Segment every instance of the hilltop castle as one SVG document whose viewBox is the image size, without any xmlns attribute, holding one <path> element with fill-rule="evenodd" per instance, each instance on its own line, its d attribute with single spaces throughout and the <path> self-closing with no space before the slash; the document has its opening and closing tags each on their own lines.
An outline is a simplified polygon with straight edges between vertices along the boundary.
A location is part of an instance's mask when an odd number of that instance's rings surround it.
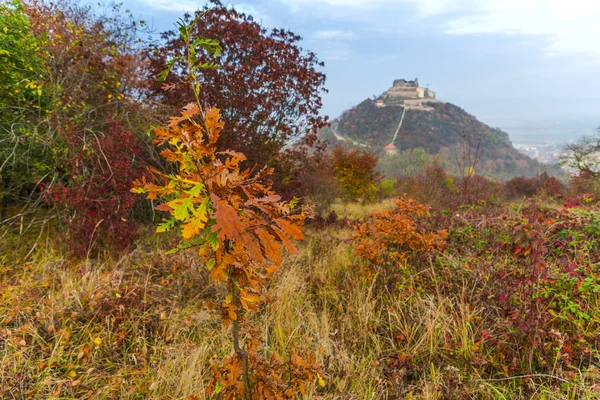
<svg viewBox="0 0 600 400">
<path fill-rule="evenodd" d="M 409 81 L 402 79 L 398 79 L 394 80 L 392 88 L 391 88 L 382 95 L 383 98 L 405 99 L 436 99 L 436 93 L 426 88 L 420 87 L 419 84 L 418 78 L 415 78 L 415 80 Z"/>
</svg>

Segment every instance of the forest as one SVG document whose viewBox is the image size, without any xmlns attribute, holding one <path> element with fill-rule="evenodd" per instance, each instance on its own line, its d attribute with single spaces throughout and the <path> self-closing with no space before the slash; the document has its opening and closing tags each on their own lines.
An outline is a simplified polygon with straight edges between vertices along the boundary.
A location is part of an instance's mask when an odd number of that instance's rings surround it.
<svg viewBox="0 0 600 400">
<path fill-rule="evenodd" d="M 74 1 L 13 0 L 0 3 L 0 393 L 2 399 L 592 399 L 600 397 L 600 191 L 597 158 L 600 140 L 591 137 L 571 145 L 563 161 L 571 173 L 564 181 L 543 172 L 501 181 L 483 174 L 503 135 L 473 132 L 452 138 L 457 154 L 452 169 L 428 152 L 445 144 L 433 140 L 399 152 L 392 163 L 364 148 L 333 146 L 316 134 L 330 123 L 322 114 L 326 77 L 318 55 L 302 47 L 302 37 L 287 29 L 267 29 L 249 15 L 214 0 L 195 13 L 182 15 L 173 30 L 152 37 L 147 24 L 121 5 L 84 6 Z M 437 106 L 442 123 L 477 132 L 480 124 L 450 104 Z M 376 108 L 377 121 L 359 121 L 392 126 L 397 120 Z"/>
</svg>

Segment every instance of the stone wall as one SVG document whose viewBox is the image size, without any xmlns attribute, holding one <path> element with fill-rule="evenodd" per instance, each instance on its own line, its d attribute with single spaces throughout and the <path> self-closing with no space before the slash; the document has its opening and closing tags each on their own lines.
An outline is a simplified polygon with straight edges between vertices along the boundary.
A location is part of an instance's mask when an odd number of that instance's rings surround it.
<svg viewBox="0 0 600 400">
<path fill-rule="evenodd" d="M 421 99 L 436 99 L 436 94 L 434 91 L 424 88 L 418 86 L 418 79 L 411 81 L 407 81 L 403 79 L 396 79 L 392 87 L 382 94 L 382 98 L 386 100 L 386 104 L 391 102 L 392 103 L 400 102 L 404 100 Z"/>
<path fill-rule="evenodd" d="M 436 92 L 428 89 L 425 89 L 424 96 L 424 98 L 435 99 L 436 97 Z"/>
<path fill-rule="evenodd" d="M 404 79 L 398 79 L 394 80 L 393 85 L 395 87 L 410 87 L 415 88 L 419 87 L 419 83 L 418 78 L 414 78 L 416 79 L 412 81 L 408 81 Z"/>
</svg>

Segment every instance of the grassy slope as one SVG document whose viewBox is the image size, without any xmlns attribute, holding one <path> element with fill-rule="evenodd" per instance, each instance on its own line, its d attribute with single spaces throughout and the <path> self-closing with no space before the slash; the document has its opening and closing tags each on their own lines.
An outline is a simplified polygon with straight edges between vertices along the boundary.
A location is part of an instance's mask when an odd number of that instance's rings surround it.
<svg viewBox="0 0 600 400">
<path fill-rule="evenodd" d="M 70 263 L 50 251 L 40 251 L 32 262 L 3 263 L 0 314 L 0 398 L 57 398 L 184 399 L 194 394 L 203 400 L 211 358 L 227 355 L 231 350 L 220 324 L 204 307 L 203 301 L 214 297 L 216 289 L 206 284 L 207 276 L 191 255 L 164 256 L 159 244 L 150 239 L 133 252 L 115 261 Z M 461 276 L 469 276 L 461 290 L 450 293 L 444 291 L 443 279 L 432 291 L 420 291 L 419 280 L 437 272 L 433 266 L 405 281 L 403 293 L 413 293 L 407 297 L 374 288 L 376 279 L 368 278 L 357 265 L 347 242 L 351 232 L 345 227 L 309 233 L 298 255 L 287 257 L 276 281 L 269 291 L 272 300 L 255 319 L 267 335 L 268 348 L 286 354 L 290 347 L 318 352 L 328 375 L 326 388 L 318 394 L 327 399 L 444 398 L 512 399 L 517 398 L 557 399 L 568 398 L 597 398 L 583 374 L 580 382 L 557 386 L 554 380 L 541 377 L 526 379 L 499 377 L 491 381 L 478 361 L 487 351 L 481 339 L 491 312 L 480 304 L 470 278 L 481 279 L 476 270 L 464 269 Z M 337 212 L 349 216 L 363 216 L 373 209 L 389 207 L 389 203 L 367 208 L 356 205 L 336 205 Z M 464 262 L 458 255 L 446 254 L 442 262 L 459 268 Z M 455 345 L 447 346 L 448 337 Z"/>
</svg>

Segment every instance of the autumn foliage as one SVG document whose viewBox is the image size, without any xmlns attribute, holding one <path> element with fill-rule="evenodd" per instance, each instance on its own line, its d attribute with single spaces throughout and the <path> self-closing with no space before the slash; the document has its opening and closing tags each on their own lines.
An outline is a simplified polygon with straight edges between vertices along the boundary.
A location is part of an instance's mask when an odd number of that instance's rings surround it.
<svg viewBox="0 0 600 400">
<path fill-rule="evenodd" d="M 373 269 L 384 269 L 388 266 L 392 267 L 402 265 L 414 254 L 431 252 L 442 248 L 446 234 L 445 230 L 435 231 L 429 231 L 423 227 L 420 221 L 429 215 L 429 207 L 423 205 L 408 197 L 394 200 L 395 209 L 374 212 L 368 220 L 353 227 L 353 248 L 356 256 L 369 262 Z"/>
<path fill-rule="evenodd" d="M 331 153 L 334 172 L 334 177 L 339 186 L 341 199 L 345 201 L 372 201 L 377 193 L 380 176 L 375 170 L 378 161 L 376 157 L 367 151 L 355 149 L 345 150 L 340 146 L 336 146 Z"/>
<path fill-rule="evenodd" d="M 49 203 L 63 214 L 68 228 L 66 232 L 70 251 L 79 256 L 89 255 L 92 248 L 113 251 L 120 251 L 131 245 L 137 237 L 137 224 L 132 217 L 132 211 L 136 198 L 130 191 L 131 182 L 144 174 L 144 164 L 141 159 L 140 148 L 137 138 L 117 121 L 108 120 L 109 127 L 106 133 L 79 135 L 69 131 L 63 133 L 70 156 L 64 166 L 69 172 L 68 184 L 61 182 L 48 186 L 44 195 Z"/>
<path fill-rule="evenodd" d="M 316 139 L 316 131 L 327 121 L 318 114 L 322 106 L 321 95 L 324 91 L 325 75 L 318 70 L 324 65 L 313 52 L 306 51 L 300 47 L 301 37 L 286 29 L 266 29 L 251 16 L 227 6 L 217 0 L 211 0 L 204 10 L 196 12 L 194 16 L 187 14 L 183 22 L 190 26 L 193 37 L 218 38 L 223 51 L 214 58 L 199 54 L 199 62 L 217 62 L 219 69 L 207 69 L 197 79 L 203 90 L 202 102 L 203 106 L 211 105 L 220 108 L 225 125 L 217 144 L 219 150 L 233 150 L 243 152 L 252 164 L 270 164 L 281 157 L 280 151 L 286 145 L 300 138 L 310 138 L 310 143 Z M 159 100 L 173 107 L 179 107 L 194 100 L 193 91 L 188 89 L 187 80 L 189 66 L 179 60 L 186 57 L 186 40 L 181 31 L 169 31 L 162 34 L 164 41 L 148 50 L 152 74 L 156 76 L 163 72 L 167 63 L 176 61 L 164 82 L 171 90 L 163 91 L 163 83 L 157 82 L 152 85 L 152 93 Z"/>
<path fill-rule="evenodd" d="M 0 398 L 238 399 L 497 398 L 599 398 L 600 389 L 600 193 L 596 174 L 582 170 L 567 187 L 547 174 L 501 182 L 476 175 L 475 158 L 457 159 L 463 176 L 454 176 L 443 162 L 450 150 L 440 139 L 422 132 L 414 138 L 439 147 L 441 158 L 429 164 L 424 150 L 384 156 L 385 170 L 402 171 L 403 178 L 380 180 L 377 158 L 367 150 L 335 148 L 328 154 L 313 132 L 326 121 L 318 116 L 323 81 L 316 56 L 299 48 L 299 37 L 285 30 L 268 31 L 250 17 L 213 0 L 214 11 L 188 18 L 143 56 L 134 21 L 114 7 L 112 17 L 67 1 L 13 0 L 0 4 L 0 86 L 5 92 L 0 101 L 0 219 Z M 393 107 L 378 108 L 370 101 L 343 116 L 340 129 L 351 130 L 370 125 L 366 111 L 377 113 L 376 122 L 388 129 L 397 122 Z M 441 127 L 478 126 L 451 106 L 433 105 Z M 483 163 L 504 177 L 520 159 L 511 152 Z M 158 218 L 146 227 L 168 235 L 153 235 L 140 224 L 140 209 Z"/>
</svg>

